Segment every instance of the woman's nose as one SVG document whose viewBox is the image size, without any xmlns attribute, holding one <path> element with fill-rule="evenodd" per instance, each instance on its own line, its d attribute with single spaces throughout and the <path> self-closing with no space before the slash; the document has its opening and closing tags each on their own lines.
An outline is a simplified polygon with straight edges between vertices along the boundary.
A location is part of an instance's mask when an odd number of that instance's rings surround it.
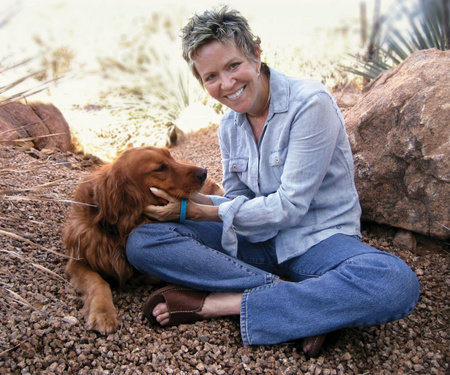
<svg viewBox="0 0 450 375">
<path fill-rule="evenodd" d="M 223 73 L 221 76 L 221 85 L 223 90 L 226 90 L 233 87 L 234 83 L 234 79 L 232 75 L 232 74 L 227 73 Z"/>
</svg>

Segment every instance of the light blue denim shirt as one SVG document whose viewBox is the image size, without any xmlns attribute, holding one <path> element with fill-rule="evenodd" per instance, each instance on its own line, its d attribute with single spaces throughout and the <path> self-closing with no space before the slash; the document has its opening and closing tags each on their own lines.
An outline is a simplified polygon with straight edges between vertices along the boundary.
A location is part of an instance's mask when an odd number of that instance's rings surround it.
<svg viewBox="0 0 450 375">
<path fill-rule="evenodd" d="M 222 156 L 224 197 L 210 196 L 214 205 L 219 205 L 219 216 L 223 222 L 222 246 L 234 257 L 237 253 L 237 234 L 245 235 L 251 242 L 259 242 L 274 238 L 277 257 L 279 263 L 304 253 L 315 244 L 337 233 L 360 236 L 360 205 L 354 181 L 353 159 L 342 116 L 333 98 L 323 85 L 315 81 L 293 79 L 270 68 L 270 82 L 271 98 L 269 112 L 260 141 L 256 143 L 251 127 L 245 114 L 229 111 L 224 117 L 219 128 L 219 137 Z"/>
</svg>

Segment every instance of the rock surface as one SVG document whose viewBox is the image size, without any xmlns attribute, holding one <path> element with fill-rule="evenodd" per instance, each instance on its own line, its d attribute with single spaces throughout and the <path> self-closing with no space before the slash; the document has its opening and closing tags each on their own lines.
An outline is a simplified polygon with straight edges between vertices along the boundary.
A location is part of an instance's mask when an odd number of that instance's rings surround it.
<svg viewBox="0 0 450 375">
<path fill-rule="evenodd" d="M 35 148 L 39 150 L 46 149 L 57 149 L 61 151 L 70 151 L 72 148 L 70 130 L 68 124 L 59 110 L 52 104 L 36 102 L 30 103 L 10 102 L 0 106 L 0 142 L 4 143 L 31 142 Z"/>
<path fill-rule="evenodd" d="M 394 69 L 385 72 L 378 77 L 352 108 L 345 112 L 346 123 L 354 155 L 357 185 L 363 209 L 363 219 L 404 229 L 442 239 L 450 239 L 450 227 L 448 203 L 450 199 L 449 181 L 450 177 L 450 135 L 449 130 L 450 108 L 450 51 L 440 51 L 432 49 L 415 53 Z"/>
</svg>

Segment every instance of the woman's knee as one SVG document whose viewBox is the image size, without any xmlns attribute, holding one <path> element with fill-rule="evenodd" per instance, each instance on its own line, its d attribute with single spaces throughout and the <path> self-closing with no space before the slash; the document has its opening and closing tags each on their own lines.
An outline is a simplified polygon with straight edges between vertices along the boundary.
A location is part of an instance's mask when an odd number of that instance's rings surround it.
<svg viewBox="0 0 450 375">
<path fill-rule="evenodd" d="M 413 310 L 419 298 L 420 290 L 418 279 L 409 266 L 401 259 L 391 254 L 385 253 L 371 253 L 349 261 L 356 267 L 355 271 L 358 275 L 360 287 L 366 286 L 367 306 L 370 306 L 379 323 L 386 321 L 396 320 L 406 316 Z"/>
<path fill-rule="evenodd" d="M 164 234 L 165 237 L 170 230 L 165 223 L 161 224 L 147 224 L 137 227 L 128 237 L 126 245 L 126 257 L 131 264 L 136 267 L 144 261 L 147 261 L 153 252 L 148 250 L 152 249 L 156 243 L 163 243 L 162 239 L 160 234 Z"/>
<path fill-rule="evenodd" d="M 396 319 L 406 316 L 412 312 L 420 296 L 420 286 L 417 277 L 410 267 L 402 260 L 390 254 L 391 261 L 390 276 L 390 282 L 386 289 L 390 290 L 389 297 L 386 303 L 388 306 L 392 306 L 392 313 L 397 316 L 393 318 Z"/>
<path fill-rule="evenodd" d="M 139 264 L 143 251 L 142 250 L 143 244 L 143 240 L 142 238 L 143 234 L 139 226 L 129 235 L 126 244 L 126 255 L 127 259 L 132 265 Z"/>
</svg>

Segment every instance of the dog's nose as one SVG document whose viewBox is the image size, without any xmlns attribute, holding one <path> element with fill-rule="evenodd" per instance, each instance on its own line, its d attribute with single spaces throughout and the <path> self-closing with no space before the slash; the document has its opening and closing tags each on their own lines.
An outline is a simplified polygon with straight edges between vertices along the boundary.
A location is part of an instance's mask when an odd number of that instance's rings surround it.
<svg viewBox="0 0 450 375">
<path fill-rule="evenodd" d="M 204 168 L 199 168 L 196 173 L 196 177 L 202 182 L 204 182 L 206 180 L 207 174 L 207 170 Z"/>
</svg>

